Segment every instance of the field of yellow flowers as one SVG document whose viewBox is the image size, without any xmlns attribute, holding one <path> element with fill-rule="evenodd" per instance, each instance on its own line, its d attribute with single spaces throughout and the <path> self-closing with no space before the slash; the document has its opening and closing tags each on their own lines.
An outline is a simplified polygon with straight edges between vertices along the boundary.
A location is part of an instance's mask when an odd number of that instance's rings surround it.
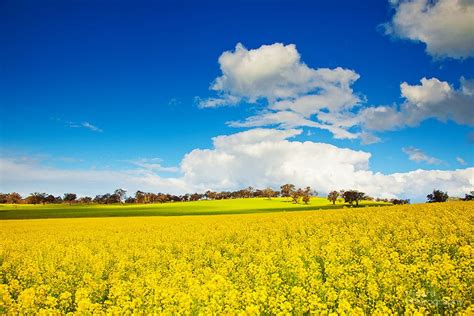
<svg viewBox="0 0 474 316">
<path fill-rule="evenodd" d="M 0 314 L 92 314 L 118 313 L 203 314 L 331 314 L 436 314 L 473 313 L 474 251 L 472 246 L 474 202 L 451 202 L 420 205 L 266 214 L 176 217 L 98 218 L 0 221 Z"/>
</svg>

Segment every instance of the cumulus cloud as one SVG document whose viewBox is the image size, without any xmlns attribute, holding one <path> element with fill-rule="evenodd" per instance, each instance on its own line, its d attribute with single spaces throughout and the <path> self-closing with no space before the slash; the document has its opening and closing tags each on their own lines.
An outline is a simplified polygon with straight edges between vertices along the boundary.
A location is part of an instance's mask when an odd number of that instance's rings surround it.
<svg viewBox="0 0 474 316">
<path fill-rule="evenodd" d="M 237 44 L 235 50 L 224 52 L 219 59 L 222 75 L 216 78 L 210 88 L 217 93 L 216 97 L 205 99 L 196 98 L 200 107 L 216 107 L 228 105 L 236 105 L 243 102 L 260 104 L 262 108 L 256 113 L 240 121 L 228 121 L 228 125 L 234 127 L 275 127 L 287 129 L 302 127 L 316 128 L 326 130 L 333 134 L 334 138 L 343 139 L 360 139 L 362 144 L 371 144 L 382 140 L 374 133 L 416 126 L 421 122 L 432 117 L 443 122 L 450 120 L 460 124 L 474 125 L 474 80 L 461 78 L 459 89 L 455 89 L 447 82 L 434 78 L 422 78 L 419 85 L 414 85 L 404 82 L 400 85 L 401 95 L 404 100 L 401 105 L 367 106 L 365 97 L 353 91 L 352 86 L 359 76 L 355 71 L 338 67 L 333 69 L 323 68 L 312 68 L 303 63 L 295 45 L 287 45 L 276 43 L 249 50 L 241 44 Z"/>
<path fill-rule="evenodd" d="M 356 188 L 374 196 L 395 197 L 406 197 L 420 200 L 435 187 L 447 190 L 452 194 L 462 194 L 474 186 L 474 168 L 452 171 L 424 170 L 386 175 L 371 171 L 369 167 L 370 153 L 343 148 L 324 143 L 291 141 L 287 139 L 298 135 L 303 131 L 295 129 L 285 131 L 270 129 L 255 129 L 235 134 L 214 138 L 214 149 L 196 149 L 186 155 L 181 164 L 184 180 L 188 185 L 202 189 L 213 188 L 218 190 L 233 189 L 249 186 L 263 187 L 268 186 L 277 187 L 283 183 L 291 182 L 299 186 L 309 185 L 321 192 L 328 192 L 333 189 Z"/>
<path fill-rule="evenodd" d="M 386 34 L 401 38 L 426 43 L 426 50 L 428 54 L 436 58 L 451 58 L 460 59 L 474 56 L 474 2 L 467 0 L 439 0 L 435 1 L 423 0 L 404 0 L 400 1 L 391 1 L 395 11 L 395 13 L 391 21 L 383 25 L 385 30 Z"/>
<path fill-rule="evenodd" d="M 291 128 L 301 126 L 313 127 L 328 130 L 337 138 L 357 138 L 357 134 L 349 132 L 343 121 L 332 119 L 337 113 L 351 109 L 361 102 L 361 98 L 353 92 L 351 86 L 360 77 L 357 73 L 351 70 L 338 67 L 334 69 L 309 67 L 301 61 L 301 57 L 294 44 L 285 45 L 280 43 L 264 45 L 256 49 L 249 50 L 239 43 L 233 51 L 226 51 L 220 56 L 219 61 L 222 75 L 215 79 L 210 89 L 218 93 L 218 97 L 197 100 L 200 107 L 215 107 L 227 105 L 235 105 L 241 102 L 254 103 L 261 101 L 266 105 L 265 110 L 241 122 L 231 121 L 228 125 L 237 127 L 278 126 L 285 128 Z"/>
<path fill-rule="evenodd" d="M 404 147 L 406 148 L 402 148 L 402 151 L 408 155 L 409 160 L 417 162 L 424 162 L 428 164 L 440 164 L 443 162 L 442 161 L 436 158 L 430 156 L 425 153 L 420 149 L 413 147 Z"/>
<path fill-rule="evenodd" d="M 214 148 L 205 150 L 197 149 L 186 155 L 182 162 L 182 171 L 187 182 L 203 188 L 210 187 L 216 187 L 220 189 L 230 188 L 234 189 L 251 185 L 261 187 L 269 185 L 276 186 L 291 181 L 299 185 L 325 178 L 327 187 L 336 184 L 332 181 L 342 180 L 341 176 L 345 174 L 349 177 L 354 171 L 367 169 L 370 154 L 364 152 L 338 148 L 329 144 L 306 142 L 289 141 L 288 138 L 298 135 L 303 131 L 297 130 L 255 129 L 227 136 L 220 136 L 213 139 Z"/>
<path fill-rule="evenodd" d="M 358 115 L 358 119 L 365 130 L 379 131 L 393 130 L 409 126 L 415 126 L 426 119 L 433 118 L 443 122 L 451 120 L 459 124 L 468 125 L 474 125 L 474 80 L 468 80 L 461 77 L 459 90 L 454 88 L 446 82 L 435 78 L 428 79 L 422 78 L 419 85 L 411 85 L 405 82 L 400 85 L 401 91 L 401 96 L 405 99 L 400 107 L 396 106 L 387 106 L 367 107 L 359 111 Z"/>
<path fill-rule="evenodd" d="M 60 195 L 66 190 L 91 195 L 103 192 L 109 192 L 120 186 L 132 192 L 136 190 L 177 193 L 213 190 L 231 190 L 249 186 L 278 188 L 281 184 L 290 182 L 298 186 L 310 186 L 323 194 L 331 190 L 352 188 L 361 190 L 373 196 L 410 198 L 416 200 L 423 200 L 426 194 L 436 188 L 447 191 L 453 195 L 461 195 L 474 189 L 474 168 L 447 171 L 431 170 L 419 170 L 406 173 L 386 174 L 370 171 L 370 153 L 337 147 L 329 144 L 306 141 L 302 142 L 293 139 L 303 132 L 298 129 L 279 130 L 258 128 L 238 133 L 214 137 L 212 149 L 195 149 L 184 156 L 180 165 L 180 176 L 163 179 L 152 170 L 145 168 L 119 171 L 103 170 L 69 170 L 45 167 L 33 161 L 3 158 L 0 162 L 0 191 L 19 191 L 24 194 L 36 191 L 45 191 Z"/>
<path fill-rule="evenodd" d="M 203 107 L 213 107 L 225 105 L 232 105 L 242 100 L 250 103 L 254 103 L 261 98 L 271 103 L 277 102 L 271 107 L 276 110 L 282 110 L 291 109 L 306 115 L 316 113 L 319 108 L 332 107 L 344 107 L 350 106 L 359 101 L 358 97 L 352 94 L 350 85 L 359 78 L 359 75 L 351 70 L 340 68 L 331 69 L 325 68 L 313 69 L 303 63 L 295 45 L 291 44 L 287 45 L 280 43 L 269 45 L 263 45 L 256 49 L 247 50 L 241 43 L 237 43 L 234 51 L 226 51 L 218 58 L 222 75 L 216 78 L 210 88 L 221 96 L 217 98 L 199 100 L 199 104 Z"/>
</svg>

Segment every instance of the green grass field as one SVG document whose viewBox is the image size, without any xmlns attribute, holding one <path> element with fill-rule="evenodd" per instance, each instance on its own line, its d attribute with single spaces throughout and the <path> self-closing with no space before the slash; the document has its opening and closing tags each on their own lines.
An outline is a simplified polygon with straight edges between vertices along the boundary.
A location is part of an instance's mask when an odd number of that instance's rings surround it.
<svg viewBox="0 0 474 316">
<path fill-rule="evenodd" d="M 267 198 L 254 198 L 250 199 L 241 199 L 183 202 L 156 204 L 100 205 L 94 204 L 88 205 L 74 204 L 70 205 L 66 204 L 34 205 L 23 204 L 15 205 L 0 205 L 0 219 L 24 219 L 57 218 L 100 217 L 152 216 L 208 215 L 231 214 L 242 214 L 309 210 L 330 209 L 334 209 L 341 208 L 348 205 L 340 203 L 333 205 L 325 198 L 312 198 L 308 205 L 302 204 L 294 204 L 287 199 L 279 198 L 265 199 Z M 381 203 L 365 201 L 360 203 L 360 206 L 384 205 L 387 203 Z"/>
</svg>

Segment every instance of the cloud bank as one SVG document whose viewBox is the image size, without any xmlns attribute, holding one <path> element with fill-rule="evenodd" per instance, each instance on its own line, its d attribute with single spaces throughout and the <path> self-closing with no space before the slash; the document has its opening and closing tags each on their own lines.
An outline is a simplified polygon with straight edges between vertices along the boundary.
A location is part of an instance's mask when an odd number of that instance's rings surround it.
<svg viewBox="0 0 474 316">
<path fill-rule="evenodd" d="M 0 191 L 19 191 L 24 194 L 36 191 L 45 191 L 60 195 L 66 191 L 73 191 L 83 195 L 93 195 L 110 191 L 121 187 L 133 192 L 137 190 L 160 192 L 180 193 L 211 190 L 233 190 L 248 186 L 277 188 L 284 183 L 293 183 L 298 186 L 308 185 L 323 194 L 331 190 L 354 188 L 378 197 L 402 197 L 420 201 L 435 188 L 448 191 L 452 196 L 461 195 L 474 189 L 474 168 L 461 169 L 449 171 L 433 170 L 418 170 L 405 173 L 384 174 L 370 171 L 370 153 L 337 147 L 326 143 L 302 142 L 292 139 L 302 133 L 302 130 L 294 129 L 283 130 L 258 128 L 242 132 L 213 138 L 213 146 L 209 149 L 196 149 L 183 156 L 180 167 L 180 174 L 171 178 L 162 178 L 147 167 L 121 171 L 99 170 L 67 170 L 45 167 L 33 161 L 2 158 L 0 166 Z"/>
</svg>

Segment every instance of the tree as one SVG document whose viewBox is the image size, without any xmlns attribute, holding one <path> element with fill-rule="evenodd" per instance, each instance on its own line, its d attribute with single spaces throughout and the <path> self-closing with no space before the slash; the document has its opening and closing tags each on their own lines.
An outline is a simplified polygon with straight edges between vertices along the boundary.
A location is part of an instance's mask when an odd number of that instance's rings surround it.
<svg viewBox="0 0 474 316">
<path fill-rule="evenodd" d="M 114 194 L 118 197 L 118 202 L 122 203 L 125 199 L 126 193 L 127 191 L 123 189 L 119 189 L 121 188 L 114 190 Z"/>
<path fill-rule="evenodd" d="M 447 193 L 440 190 L 434 190 L 433 193 L 427 195 L 427 202 L 429 203 L 442 202 L 446 202 L 446 201 L 449 197 Z"/>
<path fill-rule="evenodd" d="M 410 200 L 408 199 L 391 199 L 390 202 L 391 203 L 394 205 L 399 205 L 410 204 Z"/>
<path fill-rule="evenodd" d="M 136 199 L 135 198 L 130 196 L 131 197 L 126 198 L 125 203 L 130 204 L 135 203 L 136 201 Z"/>
<path fill-rule="evenodd" d="M 295 186 L 292 184 L 285 184 L 280 187 L 281 195 L 283 197 L 292 197 L 293 194 L 295 190 Z"/>
<path fill-rule="evenodd" d="M 79 200 L 80 204 L 81 203 L 87 204 L 92 202 L 92 198 L 88 196 L 84 196 L 86 197 L 81 197 Z"/>
<path fill-rule="evenodd" d="M 344 198 L 345 202 L 350 204 L 352 206 L 355 201 L 356 205 L 357 206 L 359 205 L 359 201 L 363 200 L 365 197 L 365 193 L 357 191 L 358 190 L 347 190 L 349 191 L 344 191 L 344 192 L 342 196 Z"/>
<path fill-rule="evenodd" d="M 304 191 L 302 189 L 298 188 L 297 190 L 293 190 L 291 194 L 291 196 L 293 203 L 298 204 L 300 198 L 304 195 Z"/>
<path fill-rule="evenodd" d="M 275 191 L 268 187 L 269 188 L 267 188 L 263 190 L 262 191 L 262 195 L 267 198 L 270 199 L 275 195 Z"/>
<path fill-rule="evenodd" d="M 170 196 L 167 195 L 162 193 L 159 193 L 158 196 L 157 201 L 160 203 L 164 203 L 170 201 Z"/>
<path fill-rule="evenodd" d="M 107 193 L 103 195 L 97 195 L 93 200 L 95 203 L 104 204 L 116 203 L 117 199 L 117 197 L 116 195 L 112 195 L 109 193 Z"/>
<path fill-rule="evenodd" d="M 209 200 L 212 200 L 214 196 L 214 192 L 213 192 L 209 190 L 207 190 L 204 195 L 205 198 Z"/>
<path fill-rule="evenodd" d="M 27 197 L 27 203 L 30 204 L 36 204 L 45 203 L 45 200 L 47 196 L 47 194 L 45 193 L 33 192 L 35 193 L 31 193 L 30 196 Z"/>
<path fill-rule="evenodd" d="M 195 193 L 191 195 L 189 199 L 191 201 L 197 201 L 201 199 L 202 198 L 202 194 Z"/>
<path fill-rule="evenodd" d="M 52 194 L 48 195 L 47 195 L 45 199 L 46 204 L 47 203 L 51 203 L 50 204 L 56 203 L 56 197 L 53 196 L 55 195 L 50 195 Z"/>
<path fill-rule="evenodd" d="M 145 193 L 141 191 L 137 191 L 135 194 L 135 199 L 136 203 L 142 204 L 145 203 L 145 197 L 146 197 Z"/>
<path fill-rule="evenodd" d="M 73 193 L 65 193 L 63 198 L 64 202 L 68 202 L 70 204 L 77 199 L 77 195 Z"/>
<path fill-rule="evenodd" d="M 107 202 L 105 203 L 110 204 L 122 203 L 122 201 L 119 195 L 115 193 L 111 194 L 108 194 Z"/>
<path fill-rule="evenodd" d="M 366 200 L 367 198 L 366 194 L 362 192 L 357 191 L 359 192 L 357 192 L 355 203 L 356 201 L 356 206 L 358 206 L 359 205 L 359 201 Z"/>
<path fill-rule="evenodd" d="M 329 193 L 327 198 L 329 198 L 327 199 L 333 203 L 334 206 L 335 204 L 335 203 L 340 195 L 340 193 L 339 192 L 334 190 Z"/>
<path fill-rule="evenodd" d="M 13 192 L 7 195 L 7 203 L 12 204 L 17 204 L 21 202 L 22 198 L 20 194 L 16 192 Z"/>
<path fill-rule="evenodd" d="M 470 201 L 474 200 L 474 191 L 470 191 L 470 194 L 465 194 L 465 197 L 461 200 L 466 201 Z"/>
<path fill-rule="evenodd" d="M 302 199 L 305 204 L 308 204 L 310 201 L 311 195 L 312 197 L 312 192 L 310 187 L 308 185 L 302 192 Z"/>
<path fill-rule="evenodd" d="M 250 198 L 252 197 L 254 192 L 254 188 L 250 186 L 249 187 L 242 190 L 240 192 L 242 198 Z"/>
</svg>

